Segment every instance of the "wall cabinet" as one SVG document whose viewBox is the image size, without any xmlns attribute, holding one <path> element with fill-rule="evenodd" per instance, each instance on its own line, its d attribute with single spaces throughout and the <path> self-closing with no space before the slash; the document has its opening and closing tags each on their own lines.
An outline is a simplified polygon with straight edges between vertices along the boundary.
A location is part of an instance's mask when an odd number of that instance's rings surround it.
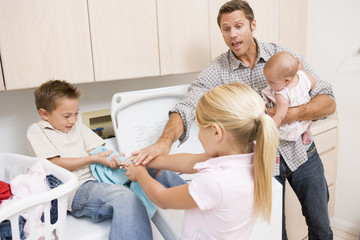
<svg viewBox="0 0 360 240">
<path fill-rule="evenodd" d="M 208 0 L 199 0 L 195 1 L 191 0 L 185 0 L 181 1 L 175 0 L 157 0 L 158 14 L 158 21 L 159 41 L 160 55 L 161 75 L 185 73 L 201 71 L 210 63 L 209 42 L 208 4 Z"/>
<path fill-rule="evenodd" d="M 329 190 L 330 197 L 328 205 L 329 215 L 330 219 L 334 215 L 336 180 L 336 175 L 338 152 L 338 120 L 331 117 L 329 119 L 317 121 L 311 125 L 311 130 L 314 136 L 314 140 L 319 154 L 324 166 L 325 175 Z M 287 182 L 285 196 L 285 206 L 286 226 L 288 238 L 290 240 L 301 240 L 307 237 L 308 232 L 306 223 L 301 211 L 301 206 L 295 194 Z"/>
<path fill-rule="evenodd" d="M 157 29 L 156 0 L 138 0 L 134 1 L 120 0 L 112 0 L 104 1 L 88 0 L 89 10 L 89 15 L 92 45 L 94 66 L 95 81 L 100 81 L 160 75 L 159 64 L 159 55 Z"/>
<path fill-rule="evenodd" d="M 50 79 L 64 79 L 74 83 L 114 80 L 195 72 L 202 71 L 214 58 L 228 50 L 217 24 L 218 9 L 228 0 L 213 1 L 209 0 L 186 0 L 182 1 L 172 0 L 110 0 L 106 1 L 86 0 L 79 1 L 65 0 L 60 1 L 50 0 L 0 0 L 0 50 L 2 62 L 4 84 L 0 84 L 0 88 L 8 90 L 35 87 Z M 248 0 L 253 8 L 257 25 L 254 36 L 264 42 L 279 42 L 299 50 L 306 46 L 306 21 L 293 16 L 303 16 L 307 1 L 300 3 L 294 0 Z"/>
<path fill-rule="evenodd" d="M 5 89 L 3 77 L 2 73 L 1 60 L 0 61 L 0 91 L 4 91 Z"/>
<path fill-rule="evenodd" d="M 280 0 L 279 11 L 280 9 L 279 20 L 280 29 L 279 34 L 279 43 L 292 49 L 300 53 L 306 58 L 307 42 L 307 6 L 308 8 L 307 0 L 297 1 L 299 0 Z"/>
<path fill-rule="evenodd" d="M 65 79 L 74 83 L 93 82 L 93 71 L 87 8 L 87 1 L 60 0 L 62 1 L 36 0 L 14 0 L 10 1 L 4 0 L 0 0 L 0 48 L 3 71 L 7 90 L 34 87 L 50 79 Z"/>
</svg>

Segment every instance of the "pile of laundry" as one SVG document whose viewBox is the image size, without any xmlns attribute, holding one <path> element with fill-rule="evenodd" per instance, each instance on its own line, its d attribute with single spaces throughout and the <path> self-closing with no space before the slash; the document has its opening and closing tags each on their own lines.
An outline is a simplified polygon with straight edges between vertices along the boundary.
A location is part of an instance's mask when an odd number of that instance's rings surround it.
<svg viewBox="0 0 360 240">
<path fill-rule="evenodd" d="M 0 181 L 0 209 L 5 208 L 10 204 L 38 193 L 45 192 L 64 183 L 52 174 L 47 175 L 41 163 L 37 162 L 29 168 L 28 173 L 19 175 L 14 178 L 8 183 Z M 20 238 L 25 239 L 29 234 L 29 225 L 27 221 L 29 213 L 25 212 L 19 216 L 19 222 Z M 36 220 L 35 225 L 37 230 L 44 228 L 44 220 L 43 205 L 37 205 L 35 210 L 36 216 Z M 0 223 L 0 239 L 11 239 L 11 225 L 9 220 Z M 58 218 L 57 205 L 57 199 L 51 200 L 50 219 L 51 224 L 55 224 Z"/>
</svg>

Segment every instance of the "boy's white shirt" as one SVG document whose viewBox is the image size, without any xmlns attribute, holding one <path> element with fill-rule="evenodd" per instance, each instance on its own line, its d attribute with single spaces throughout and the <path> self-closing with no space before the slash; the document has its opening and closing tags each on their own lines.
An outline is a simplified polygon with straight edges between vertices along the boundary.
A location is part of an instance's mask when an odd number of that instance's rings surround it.
<svg viewBox="0 0 360 240">
<path fill-rule="evenodd" d="M 50 158 L 58 156 L 65 158 L 77 158 L 89 156 L 88 151 L 97 147 L 97 146 L 105 144 L 105 141 L 85 125 L 79 122 L 75 124 L 69 133 L 64 133 L 54 128 L 49 122 L 42 120 L 33 124 L 28 128 L 27 137 L 29 147 L 30 155 L 45 158 Z M 68 199 L 68 210 L 71 210 L 71 204 L 76 191 L 81 184 L 89 180 L 94 180 L 89 165 L 80 168 L 71 172 L 75 174 L 79 181 L 79 183 L 77 187 L 70 195 Z"/>
</svg>

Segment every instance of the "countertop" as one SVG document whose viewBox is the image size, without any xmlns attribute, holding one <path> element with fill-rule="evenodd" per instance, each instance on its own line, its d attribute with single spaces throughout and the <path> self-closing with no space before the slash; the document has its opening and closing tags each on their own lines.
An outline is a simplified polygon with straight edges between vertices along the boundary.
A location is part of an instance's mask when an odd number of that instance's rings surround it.
<svg viewBox="0 0 360 240">
<path fill-rule="evenodd" d="M 334 114 L 325 119 L 316 121 L 311 124 L 310 127 L 312 134 L 315 135 L 337 127 L 338 126 L 338 122 L 337 113 Z"/>
</svg>

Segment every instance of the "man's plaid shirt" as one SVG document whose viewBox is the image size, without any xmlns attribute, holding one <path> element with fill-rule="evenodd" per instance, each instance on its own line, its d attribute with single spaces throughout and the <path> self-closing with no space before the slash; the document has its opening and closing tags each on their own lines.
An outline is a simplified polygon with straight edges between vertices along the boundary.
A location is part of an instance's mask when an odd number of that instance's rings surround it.
<svg viewBox="0 0 360 240">
<path fill-rule="evenodd" d="M 191 84 L 189 91 L 181 102 L 176 105 L 170 112 L 176 112 L 181 115 L 184 125 L 184 133 L 179 139 L 182 144 L 188 138 L 191 125 L 195 118 L 195 110 L 197 103 L 203 94 L 209 90 L 219 85 L 235 82 L 240 82 L 250 86 L 261 95 L 261 91 L 267 86 L 267 81 L 263 73 L 263 69 L 266 62 L 275 52 L 286 51 L 297 57 L 300 57 L 303 61 L 304 69 L 316 79 L 316 86 L 310 91 L 310 98 L 320 94 L 325 94 L 334 97 L 331 86 L 328 82 L 321 81 L 300 54 L 297 53 L 288 48 L 272 43 L 263 43 L 256 41 L 258 48 L 258 54 L 253 71 L 250 67 L 242 65 L 242 62 L 235 57 L 231 50 L 222 54 L 212 61 L 210 65 L 200 73 L 196 81 Z M 310 145 L 303 145 L 301 137 L 296 141 L 290 141 L 280 140 L 278 150 L 290 169 L 294 171 L 300 166 L 308 160 L 306 152 Z M 278 165 L 276 163 L 274 175 L 279 175 Z"/>
</svg>

